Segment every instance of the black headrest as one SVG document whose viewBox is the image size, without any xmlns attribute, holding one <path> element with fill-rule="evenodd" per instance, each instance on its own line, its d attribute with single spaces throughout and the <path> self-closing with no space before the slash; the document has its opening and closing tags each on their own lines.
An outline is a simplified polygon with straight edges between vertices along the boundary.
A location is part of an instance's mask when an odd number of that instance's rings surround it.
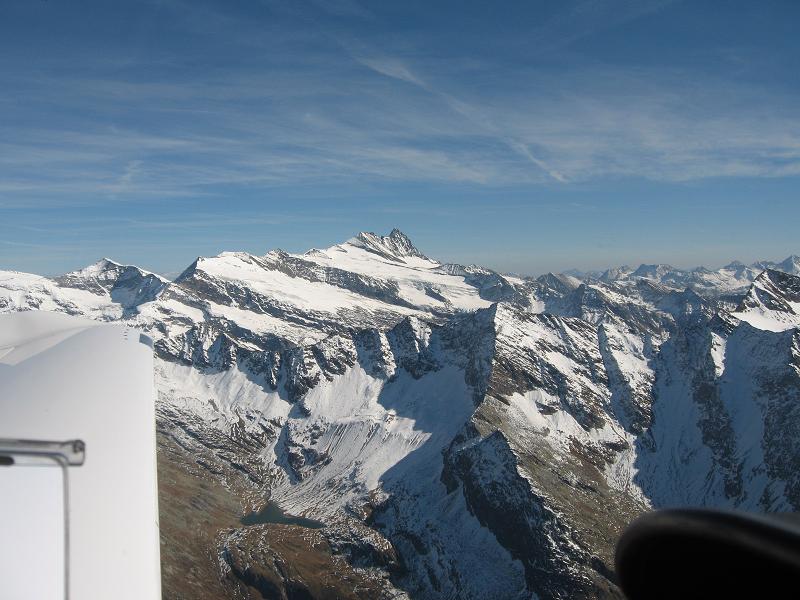
<svg viewBox="0 0 800 600">
<path fill-rule="evenodd" d="M 629 600 L 744 598 L 761 599 L 800 598 L 800 520 L 793 514 L 754 515 L 746 513 L 692 509 L 658 511 L 645 515 L 630 525 L 618 542 L 616 554 L 616 568 L 621 587 Z"/>
</svg>

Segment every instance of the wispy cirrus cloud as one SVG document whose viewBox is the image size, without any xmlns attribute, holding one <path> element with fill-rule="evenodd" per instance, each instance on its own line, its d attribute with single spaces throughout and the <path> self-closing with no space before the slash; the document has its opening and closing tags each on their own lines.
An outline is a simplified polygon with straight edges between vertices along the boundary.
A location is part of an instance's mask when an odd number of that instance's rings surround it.
<svg viewBox="0 0 800 600">
<path fill-rule="evenodd" d="M 358 62 L 382 75 L 419 87 L 473 127 L 453 124 L 461 131 L 497 139 L 558 183 L 608 177 L 640 177 L 664 181 L 682 181 L 712 177 L 780 177 L 800 174 L 800 115 L 790 95 L 778 95 L 773 91 L 688 71 L 660 70 L 645 72 L 639 69 L 598 66 L 577 69 L 568 74 L 528 69 L 506 75 L 516 80 L 513 89 L 497 89 L 478 93 L 459 82 L 450 85 L 456 92 L 444 91 L 422 79 L 411 66 L 396 59 L 358 57 Z M 508 167 L 503 174 L 507 182 L 518 181 L 537 182 L 536 174 Z M 502 162 L 506 157 L 496 154 L 490 158 Z M 720 106 L 719 98 L 727 98 L 726 106 Z"/>
<path fill-rule="evenodd" d="M 1 201 L 72 194 L 104 200 L 137 196 L 203 194 L 220 185 L 281 186 L 319 182 L 341 182 L 355 178 L 473 183 L 497 185 L 582 182 L 611 177 L 640 177 L 663 181 L 736 176 L 777 177 L 800 173 L 800 121 L 790 98 L 726 81 L 708 81 L 698 86 L 690 73 L 643 74 L 610 67 L 587 68 L 567 76 L 528 71 L 508 74 L 516 83 L 510 88 L 481 89 L 476 83 L 491 73 L 476 73 L 469 85 L 421 75 L 427 65 L 412 66 L 398 60 L 361 59 L 357 64 L 369 67 L 366 73 L 352 67 L 337 75 L 338 90 L 326 76 L 293 90 L 285 86 L 289 73 L 274 73 L 278 91 L 267 83 L 255 89 L 244 72 L 222 75 L 205 83 L 193 81 L 191 97 L 162 94 L 151 83 L 119 82 L 127 104 L 140 119 L 126 128 L 86 122 L 3 128 Z M 70 87 L 74 102 L 101 113 L 119 92 L 80 91 L 80 79 Z M 743 99 L 739 106 L 721 107 L 715 97 Z"/>
<path fill-rule="evenodd" d="M 52 55 L 34 64 L 3 63 L 2 88 L 16 92 L 0 97 L 8 118 L 0 127 L 0 207 L 27 202 L 99 202 L 227 194 L 231 191 L 366 182 L 430 182 L 485 186 L 566 186 L 613 178 L 637 178 L 676 182 L 715 177 L 782 177 L 800 174 L 800 122 L 794 90 L 759 85 L 689 67 L 642 66 L 587 59 L 567 50 L 555 57 L 542 54 L 566 48 L 595 34 L 659 12 L 677 4 L 668 0 L 610 2 L 601 0 L 575 2 L 532 22 L 525 34 L 491 40 L 513 52 L 473 59 L 466 48 L 444 48 L 428 30 L 380 32 L 380 10 L 349 0 L 329 4 L 270 1 L 254 16 L 217 3 L 190 4 L 180 0 L 153 3 L 159 17 L 167 20 L 179 43 L 143 43 L 140 35 L 131 51 L 94 58 Z"/>
<path fill-rule="evenodd" d="M 546 19 L 531 31 L 529 39 L 538 52 L 551 51 L 563 49 L 581 39 L 600 31 L 611 29 L 657 12 L 684 0 L 580 0 L 577 2 L 565 3 L 563 9 L 551 17 Z"/>
</svg>

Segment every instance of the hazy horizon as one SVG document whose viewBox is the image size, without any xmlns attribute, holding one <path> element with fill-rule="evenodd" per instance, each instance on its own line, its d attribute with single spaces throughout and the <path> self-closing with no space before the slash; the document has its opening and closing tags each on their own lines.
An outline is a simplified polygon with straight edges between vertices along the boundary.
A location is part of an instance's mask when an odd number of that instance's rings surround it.
<svg viewBox="0 0 800 600">
<path fill-rule="evenodd" d="M 608 269 L 625 266 L 636 268 L 641 265 L 660 264 L 667 264 L 678 269 L 688 270 L 700 267 L 706 267 L 712 269 L 721 268 L 737 260 L 747 265 L 761 261 L 779 263 L 793 256 L 797 256 L 797 252 L 790 252 L 779 257 L 757 257 L 751 260 L 742 260 L 735 258 L 728 260 L 723 264 L 705 264 L 701 263 L 677 264 L 660 261 L 630 261 L 587 268 L 576 266 L 560 269 L 546 269 L 542 271 L 533 272 L 515 271 L 497 268 L 490 264 L 472 261 L 454 260 L 445 260 L 438 256 L 432 254 L 416 243 L 413 235 L 401 230 L 421 252 L 430 258 L 444 263 L 449 262 L 467 265 L 472 264 L 491 269 L 504 274 L 511 274 L 523 276 L 539 276 L 550 272 L 559 273 L 580 272 L 584 274 L 604 271 Z M 86 267 L 105 259 L 124 265 L 132 265 L 168 278 L 173 279 L 185 270 L 197 258 L 204 256 L 213 256 L 217 254 L 196 256 L 190 261 L 176 269 L 165 271 L 151 269 L 146 265 L 133 262 L 108 254 L 104 254 L 95 259 L 58 272 L 41 272 L 36 274 L 50 277 L 60 275 Z M 296 250 L 275 247 L 266 249 L 262 251 L 250 251 L 232 248 L 220 251 L 225 252 L 243 251 L 258 256 L 263 255 L 273 250 L 283 250 L 295 254 L 300 254 L 314 248 L 323 249 L 344 242 L 360 233 L 365 232 L 381 235 L 389 235 L 390 231 L 371 231 L 363 230 L 330 245 L 318 245 Z M 20 269 L 8 269 L 0 268 L 0 270 L 21 271 Z"/>
</svg>

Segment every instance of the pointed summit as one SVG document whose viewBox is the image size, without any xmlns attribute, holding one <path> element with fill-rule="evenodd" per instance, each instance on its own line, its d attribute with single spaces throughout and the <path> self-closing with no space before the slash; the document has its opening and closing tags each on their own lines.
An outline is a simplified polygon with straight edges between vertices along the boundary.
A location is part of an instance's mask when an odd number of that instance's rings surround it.
<svg viewBox="0 0 800 600">
<path fill-rule="evenodd" d="M 565 274 L 556 274 L 552 272 L 549 272 L 540 276 L 535 280 L 539 283 L 555 291 L 563 294 L 567 294 L 578 288 L 582 282 L 576 278 Z"/>
<path fill-rule="evenodd" d="M 791 255 L 784 260 L 776 265 L 776 269 L 792 275 L 800 275 L 800 256 L 795 255 Z"/>
<path fill-rule="evenodd" d="M 396 228 L 393 228 L 388 237 L 388 241 L 393 245 L 397 252 L 410 256 L 422 256 L 421 252 L 416 248 L 408 237 L 403 232 Z"/>
<path fill-rule="evenodd" d="M 733 314 L 741 320 L 746 321 L 758 328 L 773 331 L 784 331 L 790 328 L 800 326 L 800 315 L 797 310 L 800 303 L 800 277 L 776 270 L 768 269 L 755 278 L 749 290 Z"/>
<path fill-rule="evenodd" d="M 108 294 L 112 301 L 120 305 L 125 309 L 131 309 L 140 304 L 156 299 L 167 286 L 167 280 L 157 275 L 130 265 L 124 265 L 107 258 L 103 258 L 95 263 L 81 269 L 64 274 L 54 279 L 61 287 L 85 290 L 101 296 Z"/>
<path fill-rule="evenodd" d="M 65 274 L 68 275 L 80 275 L 85 277 L 98 276 L 109 271 L 118 271 L 122 268 L 125 268 L 121 264 L 111 259 L 104 257 L 98 261 L 81 269 Z"/>
<path fill-rule="evenodd" d="M 627 265 L 622 265 L 624 266 L 610 268 L 603 272 L 599 277 L 600 281 L 608 283 L 624 279 L 634 271 L 634 269 Z"/>
<path fill-rule="evenodd" d="M 675 270 L 675 268 L 667 264 L 641 264 L 631 275 L 634 277 L 641 277 L 660 280 L 668 273 Z"/>
<path fill-rule="evenodd" d="M 416 248 L 408 237 L 403 232 L 394 227 L 388 236 L 381 236 L 371 232 L 362 232 L 352 239 L 348 240 L 347 244 L 365 249 L 380 255 L 391 260 L 395 260 L 413 257 L 430 260 Z"/>
<path fill-rule="evenodd" d="M 746 265 L 742 262 L 738 260 L 733 260 L 722 268 L 724 269 L 735 270 L 739 269 L 746 268 L 747 265 Z"/>
</svg>

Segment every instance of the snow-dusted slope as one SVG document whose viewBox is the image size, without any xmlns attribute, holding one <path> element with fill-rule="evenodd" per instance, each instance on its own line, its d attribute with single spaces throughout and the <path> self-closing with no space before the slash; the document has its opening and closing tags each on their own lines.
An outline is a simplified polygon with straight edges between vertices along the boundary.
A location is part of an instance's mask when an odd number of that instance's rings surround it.
<svg viewBox="0 0 800 600">
<path fill-rule="evenodd" d="M 100 320 L 123 320 L 150 333 L 156 343 L 161 435 L 171 449 L 161 460 L 194 465 L 199 477 L 237 495 L 244 510 L 271 500 L 290 513 L 326 523 L 312 534 L 295 525 L 279 538 L 331 553 L 330 571 L 352 570 L 371 597 L 454 598 L 569 598 L 618 596 L 611 570 L 614 540 L 626 522 L 648 507 L 690 503 L 769 510 L 800 509 L 800 449 L 795 440 L 800 367 L 798 329 L 800 277 L 733 263 L 717 271 L 681 271 L 660 265 L 616 269 L 583 281 L 573 276 L 550 274 L 534 279 L 506 276 L 481 267 L 438 263 L 421 252 L 396 229 L 387 236 L 364 233 L 331 248 L 294 254 L 274 250 L 262 256 L 233 252 L 197 260 L 173 282 L 109 261 L 54 279 L 11 272 L 0 273 L 1 311 L 42 309 L 84 314 Z M 213 567 L 233 598 L 299 584 L 277 568 L 265 575 L 246 566 L 264 555 L 280 563 L 279 547 L 267 544 L 267 525 L 216 531 L 211 549 L 219 558 Z M 313 598 L 321 580 L 305 581 L 304 588 Z"/>
<path fill-rule="evenodd" d="M 748 322 L 758 328 L 773 331 L 783 331 L 800 326 L 800 285 L 797 277 L 774 270 L 767 270 L 757 277 L 747 294 L 737 309 L 733 314 L 740 319 Z"/>
</svg>

